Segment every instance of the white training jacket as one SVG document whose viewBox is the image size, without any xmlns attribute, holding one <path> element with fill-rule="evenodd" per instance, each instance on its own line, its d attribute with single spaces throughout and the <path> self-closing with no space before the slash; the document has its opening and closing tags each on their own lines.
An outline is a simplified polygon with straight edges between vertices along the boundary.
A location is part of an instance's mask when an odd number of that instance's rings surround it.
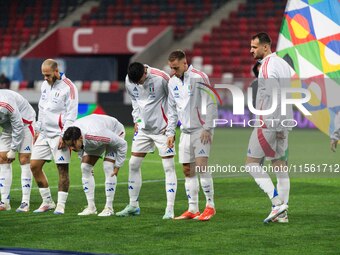
<svg viewBox="0 0 340 255">
<path fill-rule="evenodd" d="M 172 76 L 169 82 L 168 111 L 168 126 L 166 132 L 166 136 L 174 136 L 178 120 L 181 122 L 181 131 L 184 133 L 192 133 L 203 129 L 212 132 L 214 127 L 213 122 L 217 117 L 217 106 L 216 97 L 212 87 L 206 74 L 194 68 L 190 65 L 188 69 L 183 76 L 183 80 L 175 76 Z"/>
<path fill-rule="evenodd" d="M 263 127 L 277 132 L 292 129 L 285 126 L 291 126 L 294 124 L 290 121 L 284 123 L 285 127 L 280 123 L 284 120 L 293 119 L 293 112 L 291 104 L 287 105 L 286 110 L 286 115 L 281 115 L 281 88 L 290 88 L 291 73 L 291 69 L 289 65 L 285 60 L 280 57 L 275 54 L 277 53 L 272 53 L 264 58 L 261 62 L 261 67 L 259 71 L 257 96 L 256 103 L 256 109 L 261 110 L 267 110 L 271 108 L 273 101 L 273 95 L 277 95 L 277 105 L 276 109 L 273 113 L 266 115 L 257 116 L 257 118 L 263 120 L 265 125 Z M 291 97 L 288 94 L 287 98 Z"/>
<path fill-rule="evenodd" d="M 127 142 L 121 137 L 125 132 L 124 126 L 115 118 L 110 116 L 104 115 L 91 114 L 75 121 L 72 126 L 80 128 L 82 134 L 83 140 L 83 150 L 91 156 L 91 151 L 95 151 L 101 148 L 105 148 L 106 151 L 114 151 L 116 159 L 115 166 L 120 168 L 124 163 L 126 157 L 127 149 Z"/>
<path fill-rule="evenodd" d="M 37 132 L 42 133 L 45 137 L 52 138 L 58 136 L 62 136 L 65 130 L 77 119 L 78 109 L 78 91 L 75 85 L 62 73 L 60 73 L 61 79 L 56 81 L 51 87 L 46 80 L 43 82 L 41 88 L 41 96 L 39 102 L 39 108 L 38 121 L 36 122 L 35 129 Z"/>
<path fill-rule="evenodd" d="M 138 123 L 138 128 L 142 129 L 145 134 L 158 134 L 163 133 L 167 125 L 167 108 L 168 86 L 169 76 L 164 72 L 158 69 L 147 66 L 147 74 L 146 79 L 143 85 L 131 83 L 127 75 L 126 77 L 125 86 L 127 93 L 131 99 L 133 109 L 132 114 L 134 123 Z"/>
<path fill-rule="evenodd" d="M 13 91 L 5 89 L 0 89 L 0 125 L 5 133 L 12 133 L 11 150 L 17 151 L 19 146 L 21 143 L 24 136 L 24 125 L 28 125 L 32 124 L 35 120 L 36 114 L 33 108 L 26 99 L 19 94 Z"/>
</svg>

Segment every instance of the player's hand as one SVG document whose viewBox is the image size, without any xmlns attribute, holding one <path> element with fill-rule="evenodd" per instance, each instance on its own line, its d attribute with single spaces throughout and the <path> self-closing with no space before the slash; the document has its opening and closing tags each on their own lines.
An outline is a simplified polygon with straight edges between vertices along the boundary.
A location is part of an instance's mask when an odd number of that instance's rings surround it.
<svg viewBox="0 0 340 255">
<path fill-rule="evenodd" d="M 137 133 L 138 131 L 138 123 L 135 123 L 134 128 L 134 133 Z"/>
<path fill-rule="evenodd" d="M 58 147 L 59 150 L 65 148 L 66 146 L 64 142 L 63 141 L 62 137 L 60 137 Z"/>
<path fill-rule="evenodd" d="M 331 139 L 330 146 L 331 150 L 334 152 L 335 152 L 337 147 L 338 141 L 338 140 Z"/>
<path fill-rule="evenodd" d="M 168 148 L 173 148 L 174 147 L 175 137 L 176 136 L 171 136 L 167 138 L 167 144 Z"/>
<path fill-rule="evenodd" d="M 276 139 L 280 140 L 285 139 L 285 136 L 283 131 L 279 131 L 281 132 L 276 132 Z"/>
<path fill-rule="evenodd" d="M 111 175 L 111 177 L 116 176 L 118 175 L 119 169 L 118 167 L 114 167 L 114 169 Z"/>
<path fill-rule="evenodd" d="M 211 133 L 209 131 L 205 130 L 203 130 L 200 137 L 201 141 L 201 143 L 205 145 L 206 144 L 211 143 Z"/>
<path fill-rule="evenodd" d="M 6 155 L 7 159 L 7 163 L 11 163 L 15 160 L 16 152 L 13 150 L 9 150 L 11 151 L 8 151 Z"/>
<path fill-rule="evenodd" d="M 39 132 L 35 132 L 33 139 L 33 144 L 35 144 L 35 143 L 38 138 L 40 133 Z"/>
</svg>

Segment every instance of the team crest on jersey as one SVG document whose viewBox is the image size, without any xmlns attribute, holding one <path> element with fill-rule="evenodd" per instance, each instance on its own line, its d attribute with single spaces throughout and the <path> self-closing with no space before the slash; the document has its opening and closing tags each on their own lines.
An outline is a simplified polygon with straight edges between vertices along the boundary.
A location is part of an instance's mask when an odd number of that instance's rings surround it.
<svg viewBox="0 0 340 255">
<path fill-rule="evenodd" d="M 155 90 L 154 85 L 155 84 L 151 83 L 149 85 L 149 97 L 151 98 L 155 98 Z"/>
<path fill-rule="evenodd" d="M 59 97 L 60 95 L 60 90 L 57 90 L 54 95 L 52 100 L 54 104 L 55 102 L 56 104 L 59 103 L 60 99 Z"/>
<path fill-rule="evenodd" d="M 193 94 L 193 90 L 192 92 L 193 88 L 193 86 L 194 85 L 190 84 L 188 86 L 187 84 L 188 94 L 190 96 L 194 95 Z"/>
</svg>

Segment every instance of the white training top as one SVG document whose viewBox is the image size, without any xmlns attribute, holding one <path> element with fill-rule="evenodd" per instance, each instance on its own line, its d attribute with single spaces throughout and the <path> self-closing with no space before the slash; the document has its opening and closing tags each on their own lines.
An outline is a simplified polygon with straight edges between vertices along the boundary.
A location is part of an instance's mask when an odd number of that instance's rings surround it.
<svg viewBox="0 0 340 255">
<path fill-rule="evenodd" d="M 131 99 L 133 109 L 132 114 L 134 123 L 138 123 L 138 128 L 142 129 L 145 134 L 158 134 L 163 133 L 167 125 L 167 108 L 168 86 L 169 76 L 164 72 L 158 69 L 150 67 L 146 65 L 147 69 L 147 75 L 144 84 L 133 84 L 126 75 L 125 87 L 128 94 Z"/>
<path fill-rule="evenodd" d="M 83 140 L 83 149 L 86 153 L 90 154 L 91 151 L 95 151 L 101 148 L 105 147 L 107 151 L 114 151 L 116 156 L 115 167 L 121 167 L 124 163 L 126 157 L 127 147 L 127 142 L 122 138 L 120 136 L 125 133 L 124 126 L 115 118 L 110 116 L 104 115 L 91 114 L 75 121 L 72 126 L 80 128 L 82 134 Z"/>
<path fill-rule="evenodd" d="M 44 136 L 51 138 L 58 136 L 62 136 L 65 130 L 76 120 L 78 112 L 78 91 L 75 85 L 61 72 L 61 79 L 56 81 L 51 87 L 46 80 L 43 82 L 41 88 L 41 96 L 39 102 L 39 109 L 38 120 L 35 126 L 35 130 L 40 133 L 44 134 Z"/>
<path fill-rule="evenodd" d="M 171 136 L 175 135 L 175 130 L 179 119 L 181 123 L 181 131 L 184 133 L 192 133 L 204 129 L 212 132 L 214 127 L 213 122 L 217 117 L 217 104 L 215 95 L 213 89 L 210 84 L 208 76 L 204 73 L 194 68 L 190 65 L 188 69 L 184 74 L 182 79 L 175 76 L 172 76 L 169 82 L 168 111 L 168 119 L 167 136 Z M 207 109 L 202 109 L 204 107 Z"/>
<path fill-rule="evenodd" d="M 277 96 L 277 105 L 276 109 L 272 114 L 261 116 L 257 116 L 258 119 L 262 119 L 266 125 L 262 127 L 264 127 L 276 131 L 288 130 L 292 128 L 284 127 L 281 123 L 282 120 L 293 119 L 293 112 L 291 104 L 287 105 L 286 110 L 286 115 L 282 115 L 281 110 L 281 88 L 290 88 L 291 73 L 291 69 L 288 63 L 283 59 L 276 55 L 276 53 L 272 53 L 264 58 L 261 62 L 261 67 L 259 72 L 258 83 L 258 87 L 256 103 L 256 109 L 261 110 L 266 110 L 270 109 L 273 103 L 273 95 Z M 284 126 L 290 126 L 291 122 L 287 122 Z M 289 98 L 289 95 L 286 97 Z"/>
<path fill-rule="evenodd" d="M 31 124 L 35 121 L 36 115 L 35 111 L 26 99 L 19 94 L 13 91 L 5 89 L 0 89 L 0 125 L 5 133 L 12 133 L 11 151 L 12 150 L 16 151 L 21 143 L 24 136 L 23 128 L 25 124 Z"/>
</svg>

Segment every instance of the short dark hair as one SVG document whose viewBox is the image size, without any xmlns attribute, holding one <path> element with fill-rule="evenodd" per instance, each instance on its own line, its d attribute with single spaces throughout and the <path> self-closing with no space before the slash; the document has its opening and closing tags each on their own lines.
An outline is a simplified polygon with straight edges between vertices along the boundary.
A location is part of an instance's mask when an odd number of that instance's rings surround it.
<svg viewBox="0 0 340 255">
<path fill-rule="evenodd" d="M 168 56 L 168 61 L 172 62 L 176 60 L 181 60 L 185 58 L 186 58 L 185 52 L 183 50 L 177 49 L 179 50 L 176 50 L 170 53 L 169 58 Z"/>
<path fill-rule="evenodd" d="M 270 37 L 267 33 L 263 32 L 261 32 L 257 34 L 252 37 L 252 40 L 255 40 L 257 38 L 259 39 L 259 43 L 262 44 L 267 44 L 271 45 L 272 41 Z"/>
<path fill-rule="evenodd" d="M 75 126 L 70 126 L 72 127 L 68 127 L 66 131 L 64 133 L 63 137 L 63 141 L 74 141 L 78 140 L 81 136 L 81 132 L 80 128 L 79 128 Z"/>
<path fill-rule="evenodd" d="M 128 67 L 128 77 L 130 81 L 136 84 L 140 81 L 144 74 L 145 70 L 145 68 L 143 64 L 139 62 L 132 62 Z"/>
</svg>

